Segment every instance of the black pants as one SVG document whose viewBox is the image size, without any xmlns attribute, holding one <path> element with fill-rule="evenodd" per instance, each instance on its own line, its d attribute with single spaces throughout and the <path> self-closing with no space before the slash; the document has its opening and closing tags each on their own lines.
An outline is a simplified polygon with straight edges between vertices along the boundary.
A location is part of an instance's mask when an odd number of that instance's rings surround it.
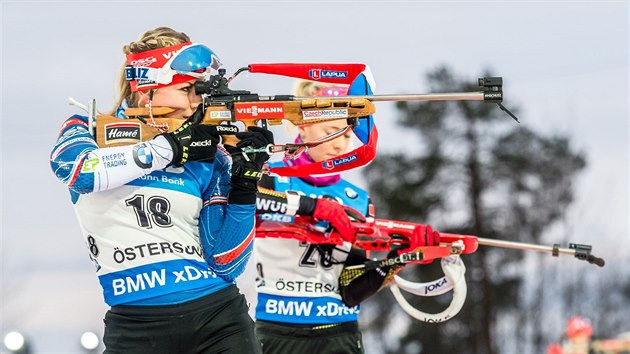
<svg viewBox="0 0 630 354">
<path fill-rule="evenodd" d="M 263 345 L 263 354 L 351 354 L 364 354 L 361 334 L 358 328 L 357 322 L 350 322 L 333 325 L 321 326 L 316 325 L 308 326 L 284 324 L 264 321 L 256 321 L 256 333 Z"/>
<path fill-rule="evenodd" d="M 195 300 L 180 304 L 164 306 L 114 306 L 105 315 L 105 323 L 104 342 L 107 354 L 150 353 L 178 354 L 193 353 L 262 353 L 260 344 L 255 335 L 254 323 L 248 314 L 245 300 L 234 284 L 217 292 Z"/>
</svg>

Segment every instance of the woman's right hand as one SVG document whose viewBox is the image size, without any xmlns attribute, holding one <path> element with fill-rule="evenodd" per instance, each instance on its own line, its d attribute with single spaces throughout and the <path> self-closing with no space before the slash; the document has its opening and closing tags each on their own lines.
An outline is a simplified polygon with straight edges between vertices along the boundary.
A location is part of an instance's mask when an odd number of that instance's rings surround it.
<svg viewBox="0 0 630 354">
<path fill-rule="evenodd" d="M 429 225 L 417 224 L 414 228 L 409 239 L 409 247 L 402 248 L 397 251 L 398 255 L 405 253 L 416 252 L 422 247 L 429 246 L 438 246 L 440 243 L 440 233 L 436 231 Z M 422 261 L 421 264 L 428 264 L 433 262 L 433 259 L 426 261 Z"/>
<path fill-rule="evenodd" d="M 339 232 L 344 241 L 354 242 L 355 238 L 355 234 L 354 229 L 351 224 L 351 216 L 359 221 L 365 221 L 362 215 L 354 209 L 340 204 L 335 201 L 325 198 L 318 198 L 312 216 L 318 220 L 327 221 Z"/>
</svg>

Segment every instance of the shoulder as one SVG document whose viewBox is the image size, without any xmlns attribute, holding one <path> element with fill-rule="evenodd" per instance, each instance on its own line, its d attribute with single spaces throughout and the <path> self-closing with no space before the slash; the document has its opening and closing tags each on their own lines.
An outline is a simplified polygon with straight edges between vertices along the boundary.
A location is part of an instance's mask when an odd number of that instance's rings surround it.
<svg viewBox="0 0 630 354">
<path fill-rule="evenodd" d="M 71 145 L 74 146 L 86 144 L 95 145 L 96 143 L 94 138 L 89 130 L 88 119 L 86 116 L 74 115 L 65 120 L 58 132 L 56 146 L 59 147 L 66 148 Z"/>
<path fill-rule="evenodd" d="M 73 128 L 76 128 L 77 126 L 81 127 L 88 128 L 88 117 L 79 115 L 73 115 L 65 120 L 61 127 L 59 131 L 59 135 L 63 134 L 66 130 Z"/>
<path fill-rule="evenodd" d="M 344 187 L 348 187 L 358 192 L 367 194 L 368 192 L 364 189 L 352 183 L 347 180 L 342 178 L 337 184 Z"/>
<path fill-rule="evenodd" d="M 67 124 L 79 124 L 87 126 L 88 122 L 88 118 L 89 117 L 76 114 L 75 114 L 65 120 L 64 125 Z"/>
<path fill-rule="evenodd" d="M 344 179 L 338 180 L 338 182 L 331 186 L 336 190 L 343 194 L 346 197 L 351 200 L 363 200 L 367 202 L 367 199 L 369 199 L 369 193 L 365 190 L 350 182 Z"/>
</svg>

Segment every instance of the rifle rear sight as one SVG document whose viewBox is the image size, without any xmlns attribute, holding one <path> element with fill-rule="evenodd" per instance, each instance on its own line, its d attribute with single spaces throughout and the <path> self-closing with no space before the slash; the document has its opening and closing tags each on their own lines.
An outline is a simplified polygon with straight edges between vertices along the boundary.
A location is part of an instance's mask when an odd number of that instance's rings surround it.
<svg viewBox="0 0 630 354">
<path fill-rule="evenodd" d="M 228 88 L 229 80 L 225 77 L 226 69 L 220 68 L 217 75 L 211 75 L 208 81 L 198 81 L 194 83 L 194 87 L 196 95 L 208 95 L 211 100 L 221 97 L 220 101 L 232 101 L 228 98 L 238 95 L 252 95 L 251 91 L 241 90 L 232 90 Z"/>
</svg>

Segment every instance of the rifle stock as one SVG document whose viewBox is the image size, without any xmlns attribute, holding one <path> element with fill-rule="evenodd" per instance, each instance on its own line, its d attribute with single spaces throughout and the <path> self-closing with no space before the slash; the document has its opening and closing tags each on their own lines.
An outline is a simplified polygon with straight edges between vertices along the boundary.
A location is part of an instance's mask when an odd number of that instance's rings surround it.
<svg viewBox="0 0 630 354">
<path fill-rule="evenodd" d="M 419 247 L 420 252 L 424 253 L 424 260 L 443 257 L 438 255 L 446 249 L 451 251 L 445 254 L 468 254 L 476 252 L 480 245 L 504 248 L 552 253 L 555 257 L 561 254 L 572 255 L 579 260 L 583 260 L 601 267 L 605 265 L 604 260 L 591 254 L 592 245 L 570 244 L 570 248 L 560 248 L 558 244 L 548 246 L 483 238 L 471 235 L 446 233 L 440 232 L 440 246 Z M 367 251 L 389 251 L 394 246 L 408 246 L 415 227 L 422 224 L 395 220 L 375 219 L 368 222 L 351 222 L 355 232 L 353 246 L 361 248 Z M 312 243 L 343 244 L 343 237 L 334 229 L 327 234 L 313 227 L 313 218 L 296 216 L 291 224 L 283 221 L 268 221 L 260 216 L 256 227 L 256 237 L 278 237 L 291 238 Z"/>
<path fill-rule="evenodd" d="M 415 227 L 420 224 L 395 220 L 375 219 L 366 223 L 358 222 L 351 222 L 355 232 L 353 246 L 369 251 L 389 251 L 395 246 L 407 247 Z M 256 237 L 263 238 L 267 237 L 276 238 L 290 238 L 316 244 L 320 243 L 340 245 L 344 242 L 342 237 L 334 228 L 330 233 L 326 234 L 315 228 L 312 218 L 295 216 L 291 223 L 276 221 L 271 217 L 260 214 L 256 226 Z M 476 252 L 479 245 L 478 238 L 472 235 L 454 234 L 440 232 L 440 246 L 424 246 L 416 250 L 423 253 L 423 259 L 427 260 L 444 257 L 453 254 L 470 254 Z"/>
<path fill-rule="evenodd" d="M 369 99 L 348 97 L 344 99 L 314 98 L 308 98 L 292 101 L 278 101 L 268 100 L 264 101 L 234 102 L 227 104 L 208 105 L 201 124 L 212 124 L 216 125 L 241 121 L 245 127 L 257 125 L 259 121 L 265 121 L 271 125 L 280 125 L 285 120 L 295 125 L 311 124 L 335 120 L 359 118 L 371 115 L 376 111 L 375 106 Z M 108 147 L 133 144 L 151 139 L 162 132 L 157 129 L 143 122 L 149 121 L 149 108 L 128 108 L 124 113 L 130 119 L 123 119 L 110 116 L 97 116 L 95 124 L 96 129 L 95 133 L 97 144 L 101 147 Z M 153 107 L 151 112 L 156 124 L 166 124 L 169 133 L 178 128 L 183 122 L 182 118 L 165 116 L 174 112 L 174 109 L 167 107 Z M 222 135 L 223 143 L 227 145 L 236 145 L 238 139 L 232 135 Z"/>
</svg>

